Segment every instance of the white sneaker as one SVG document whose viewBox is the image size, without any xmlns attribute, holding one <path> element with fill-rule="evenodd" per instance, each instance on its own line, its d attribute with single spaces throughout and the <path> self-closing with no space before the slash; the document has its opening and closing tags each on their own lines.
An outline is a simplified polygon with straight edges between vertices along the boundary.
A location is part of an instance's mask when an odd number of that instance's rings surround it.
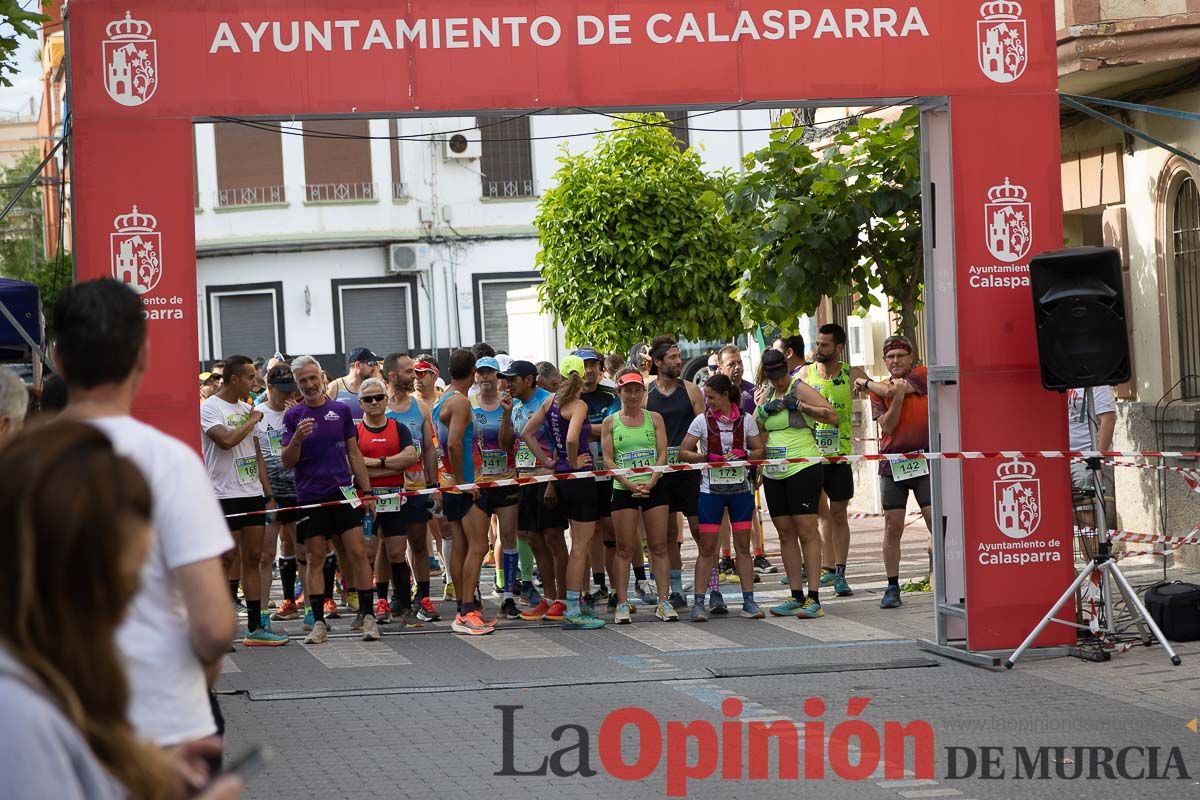
<svg viewBox="0 0 1200 800">
<path fill-rule="evenodd" d="M 304 644 L 314 645 L 315 644 L 323 644 L 327 642 L 328 635 L 326 623 L 322 620 L 314 623 L 312 631 L 308 634 L 304 640 Z"/>
<path fill-rule="evenodd" d="M 679 618 L 677 613 L 670 603 L 666 600 L 660 600 L 657 604 L 655 614 L 657 618 L 663 621 L 678 621 Z"/>
<path fill-rule="evenodd" d="M 377 621 L 373 615 L 365 615 L 363 622 L 363 628 L 362 641 L 380 641 L 380 633 Z"/>
</svg>

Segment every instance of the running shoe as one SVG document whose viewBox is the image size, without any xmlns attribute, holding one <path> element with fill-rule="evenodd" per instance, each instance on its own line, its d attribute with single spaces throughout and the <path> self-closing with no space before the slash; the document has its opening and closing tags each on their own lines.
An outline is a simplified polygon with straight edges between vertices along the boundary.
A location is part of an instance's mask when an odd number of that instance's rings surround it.
<svg viewBox="0 0 1200 800">
<path fill-rule="evenodd" d="M 844 575 L 835 575 L 833 585 L 836 596 L 841 597 L 846 597 L 851 596 L 854 594 L 853 590 L 849 587 L 848 583 Z"/>
<path fill-rule="evenodd" d="M 770 608 L 770 612 L 772 616 L 798 616 L 803 605 L 803 601 L 792 598 L 788 598 L 786 601 Z"/>
<path fill-rule="evenodd" d="M 618 605 L 618 600 L 615 591 L 609 594 L 607 602 L 607 610 L 610 612 L 614 612 Z"/>
<path fill-rule="evenodd" d="M 313 630 L 314 620 L 314 615 L 311 607 L 306 607 L 306 609 L 302 624 L 302 629 L 305 631 L 309 631 Z"/>
<path fill-rule="evenodd" d="M 813 619 L 823 617 L 824 613 L 820 602 L 810 597 L 806 597 L 799 611 L 796 616 L 804 618 Z"/>
<path fill-rule="evenodd" d="M 823 588 L 831 586 L 834 584 L 836 576 L 836 571 L 825 569 L 823 568 L 820 578 L 819 585 Z"/>
<path fill-rule="evenodd" d="M 596 600 L 607 600 L 610 596 L 610 590 L 607 585 L 601 584 L 598 588 L 591 596 Z"/>
<path fill-rule="evenodd" d="M 561 622 L 561 628 L 571 630 L 592 630 L 601 628 L 605 626 L 605 622 L 602 620 L 593 616 L 580 613 L 573 615 L 564 615 Z"/>
<path fill-rule="evenodd" d="M 350 628 L 351 631 L 364 631 L 364 621 L 366 616 L 363 612 L 359 612 L 355 616 Z"/>
<path fill-rule="evenodd" d="M 270 619 L 275 621 L 292 620 L 299 618 L 299 613 L 297 605 L 295 601 L 285 599 L 274 612 L 270 615 Z"/>
<path fill-rule="evenodd" d="M 522 620 L 531 621 L 541 621 L 550 609 L 551 605 L 543 598 L 538 604 L 518 614 Z"/>
<path fill-rule="evenodd" d="M 347 595 L 343 593 L 343 602 L 349 610 L 359 614 L 360 611 L 360 605 L 357 591 L 352 591 Z"/>
<path fill-rule="evenodd" d="M 888 585 L 880 604 L 880 609 L 888 609 L 899 608 L 902 604 L 900 590 L 898 586 L 894 585 Z"/>
<path fill-rule="evenodd" d="M 458 600 L 453 582 L 449 581 L 444 586 L 442 599 L 445 601 L 453 601 Z"/>
<path fill-rule="evenodd" d="M 703 601 L 694 601 L 691 607 L 690 616 L 690 621 L 697 623 L 708 622 L 708 616 L 705 611 Z"/>
<path fill-rule="evenodd" d="M 655 616 L 659 619 L 665 622 L 678 621 L 679 617 L 674 607 L 667 600 L 660 600 L 656 606 Z"/>
<path fill-rule="evenodd" d="M 418 619 L 423 622 L 435 622 L 440 620 L 440 615 L 437 611 L 430 597 L 423 597 L 420 601 L 416 614 Z"/>
<path fill-rule="evenodd" d="M 645 605 L 656 605 L 658 602 L 658 598 L 655 592 L 649 591 L 646 581 L 635 581 L 635 591 L 640 602 Z"/>
<path fill-rule="evenodd" d="M 566 613 L 566 606 L 564 602 L 560 601 L 555 601 L 545 613 L 544 617 L 545 621 L 560 622 L 563 620 Z"/>
<path fill-rule="evenodd" d="M 677 592 L 672 592 L 669 596 L 668 601 L 673 608 L 677 610 L 687 608 L 688 604 L 686 600 L 682 594 Z"/>
<path fill-rule="evenodd" d="M 327 598 L 324 602 L 324 614 L 326 618 L 332 619 L 341 617 L 341 616 L 336 603 L 332 598 Z"/>
<path fill-rule="evenodd" d="M 386 599 L 382 598 L 378 598 L 375 602 L 375 617 L 377 622 L 381 624 L 386 624 L 392 622 L 392 612 Z"/>
<path fill-rule="evenodd" d="M 451 627 L 454 632 L 465 635 L 484 635 L 492 633 L 494 628 L 486 624 L 482 617 L 478 611 L 473 611 L 465 615 L 459 613 L 452 622 Z"/>
<path fill-rule="evenodd" d="M 530 608 L 536 607 L 542 600 L 541 596 L 531 581 L 521 590 L 521 599 Z"/>
<path fill-rule="evenodd" d="M 736 571 L 735 564 L 731 556 L 722 556 L 719 561 L 718 570 L 722 575 L 733 575 Z"/>
<path fill-rule="evenodd" d="M 514 620 L 521 618 L 521 613 L 516 604 L 515 600 L 511 597 L 504 600 L 500 609 L 500 615 L 507 619 Z"/>
<path fill-rule="evenodd" d="M 323 644 L 327 642 L 328 632 L 326 623 L 323 621 L 317 621 L 313 626 L 312 630 L 304 640 L 304 644 L 308 645 Z"/>
<path fill-rule="evenodd" d="M 263 646 L 272 647 L 286 645 L 290 639 L 287 635 L 273 632 L 268 626 L 262 626 L 252 632 L 248 632 L 246 636 L 242 639 L 242 644 L 247 647 L 254 647 Z"/>
<path fill-rule="evenodd" d="M 631 624 L 632 607 L 628 602 L 618 604 L 615 610 L 614 617 L 614 624 Z"/>
<path fill-rule="evenodd" d="M 773 574 L 777 572 L 777 568 L 769 562 L 765 555 L 758 555 L 753 560 L 753 567 L 755 572 L 759 574 Z"/>
<path fill-rule="evenodd" d="M 363 630 L 362 641 L 379 641 L 381 636 L 376 619 L 371 615 L 366 615 L 363 622 Z"/>
<path fill-rule="evenodd" d="M 708 600 L 712 616 L 724 616 L 728 615 L 729 611 L 723 596 L 719 591 L 710 591 Z"/>
<path fill-rule="evenodd" d="M 763 619 L 765 615 L 758 603 L 754 599 L 743 601 L 742 607 L 741 616 L 748 619 Z"/>
<path fill-rule="evenodd" d="M 493 568 L 497 565 L 496 564 L 495 558 L 493 550 L 489 550 L 487 553 L 483 562 L 483 566 Z"/>
<path fill-rule="evenodd" d="M 692 581 L 688 580 L 684 580 L 681 584 L 682 593 L 686 594 L 692 592 L 694 587 Z M 686 599 L 685 601 L 684 607 L 686 607 Z"/>
<path fill-rule="evenodd" d="M 423 621 L 420 616 L 419 612 L 415 611 L 410 607 L 402 610 L 401 614 L 394 618 L 396 622 L 406 629 L 411 629 L 423 627 Z"/>
</svg>

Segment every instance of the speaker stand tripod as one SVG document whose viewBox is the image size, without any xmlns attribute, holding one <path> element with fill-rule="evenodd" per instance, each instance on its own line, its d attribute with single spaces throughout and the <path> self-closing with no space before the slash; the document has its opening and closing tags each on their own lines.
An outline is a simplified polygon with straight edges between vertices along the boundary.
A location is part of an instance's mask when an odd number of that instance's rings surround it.
<svg viewBox="0 0 1200 800">
<path fill-rule="evenodd" d="M 1065 622 L 1055 617 L 1061 608 L 1074 599 L 1081 586 L 1092 578 L 1093 573 L 1099 573 L 1099 584 L 1104 621 L 1101 629 L 1105 634 L 1116 635 L 1117 628 L 1111 593 L 1114 584 L 1124 597 L 1126 606 L 1140 627 L 1143 622 L 1169 657 L 1172 665 L 1179 666 L 1181 661 L 1120 570 L 1111 552 L 1111 542 L 1104 508 L 1100 457 L 1086 459 L 1092 482 L 1094 519 L 1097 532 L 1097 547 L 1095 555 L 1029 635 L 1004 663 L 1006 669 L 1011 669 L 1024 652 L 1033 644 L 1047 626 L 1053 622 L 1084 630 L 1092 630 L 1073 622 Z M 1092 450 L 1097 450 L 1097 427 L 1092 411 L 1094 407 L 1093 389 L 1089 386 L 1085 390 L 1084 413 L 1088 423 Z"/>
</svg>

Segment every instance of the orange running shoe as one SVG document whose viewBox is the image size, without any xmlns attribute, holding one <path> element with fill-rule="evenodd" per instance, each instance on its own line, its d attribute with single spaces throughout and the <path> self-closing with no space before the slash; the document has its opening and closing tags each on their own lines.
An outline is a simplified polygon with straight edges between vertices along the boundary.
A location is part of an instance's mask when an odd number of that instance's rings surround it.
<svg viewBox="0 0 1200 800">
<path fill-rule="evenodd" d="M 551 607 L 549 603 L 543 598 L 537 605 L 520 613 L 520 619 L 528 621 L 542 621 Z"/>
<path fill-rule="evenodd" d="M 465 615 L 460 614 L 456 616 L 451 626 L 452 630 L 457 633 L 467 635 L 484 635 L 492 633 L 494 628 L 486 624 L 478 611 L 473 611 Z"/>
<path fill-rule="evenodd" d="M 296 601 L 284 599 L 277 609 L 270 615 L 270 619 L 275 621 L 292 620 L 297 619 L 299 615 L 298 607 Z"/>
<path fill-rule="evenodd" d="M 331 598 L 326 598 L 324 602 L 324 616 L 329 619 L 341 617 L 338 607 L 334 600 Z"/>
<path fill-rule="evenodd" d="M 546 612 L 544 616 L 544 621 L 559 622 L 563 621 L 566 611 L 566 606 L 564 602 L 560 601 L 555 601 Z"/>
<path fill-rule="evenodd" d="M 491 567 L 495 567 L 496 563 L 494 553 L 495 551 L 489 550 L 486 555 L 482 566 Z"/>
</svg>

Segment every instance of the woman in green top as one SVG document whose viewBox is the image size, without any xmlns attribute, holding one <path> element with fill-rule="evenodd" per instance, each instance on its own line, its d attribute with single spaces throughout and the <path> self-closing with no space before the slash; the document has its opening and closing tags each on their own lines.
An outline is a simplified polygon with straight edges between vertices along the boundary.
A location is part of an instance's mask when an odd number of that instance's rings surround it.
<svg viewBox="0 0 1200 800">
<path fill-rule="evenodd" d="M 818 503 L 822 486 L 822 464 L 818 462 L 793 463 L 763 467 L 764 492 L 769 512 L 778 533 L 782 555 L 792 594 L 790 599 L 770 609 L 773 616 L 823 617 L 819 596 L 821 544 L 818 528 Z M 762 371 L 769 384 L 756 409 L 756 420 L 767 436 L 766 459 L 821 457 L 813 432 L 814 422 L 837 424 L 837 414 L 827 400 L 797 377 L 790 376 L 785 355 L 770 349 L 762 357 Z M 801 571 L 805 564 L 809 565 L 807 597 L 800 585 Z"/>
<path fill-rule="evenodd" d="M 615 624 L 629 624 L 633 610 L 627 595 L 630 562 L 640 550 L 639 521 L 644 525 L 653 572 L 657 580 L 671 574 L 667 541 L 668 499 L 659 482 L 662 472 L 615 476 L 611 509 L 617 540 L 617 548 L 612 575 L 614 593 L 618 602 L 614 620 Z M 618 373 L 616 380 L 622 410 L 604 419 L 602 430 L 603 455 L 607 464 L 618 469 L 667 464 L 666 431 L 661 415 L 645 409 L 646 391 L 643 375 L 637 369 L 627 368 Z M 659 597 L 655 615 L 665 621 L 678 620 L 677 613 L 665 597 Z"/>
</svg>

